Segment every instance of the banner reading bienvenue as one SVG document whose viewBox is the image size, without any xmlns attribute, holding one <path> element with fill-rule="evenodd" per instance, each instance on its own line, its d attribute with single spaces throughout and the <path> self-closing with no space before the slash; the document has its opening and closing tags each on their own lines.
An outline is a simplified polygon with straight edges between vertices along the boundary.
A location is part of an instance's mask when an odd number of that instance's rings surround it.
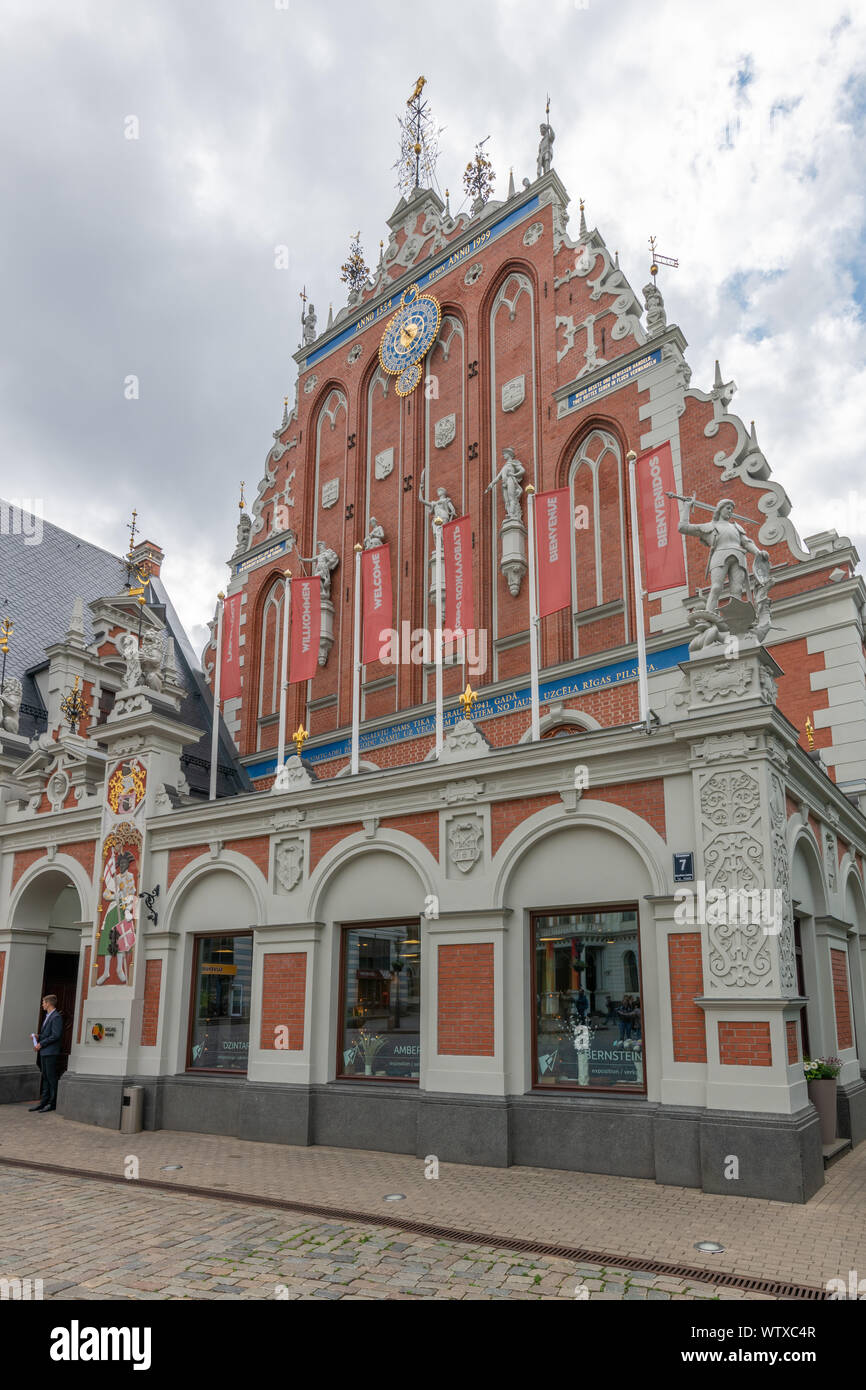
<svg viewBox="0 0 866 1390">
<path fill-rule="evenodd" d="M 538 615 L 544 617 L 571 604 L 570 497 L 568 488 L 537 494 L 535 508 L 537 535 L 538 589 Z"/>
<path fill-rule="evenodd" d="M 644 584 L 647 592 L 657 592 L 686 585 L 684 552 L 678 529 L 678 509 L 676 499 L 667 497 L 667 493 L 676 491 L 671 445 L 667 442 L 637 458 L 635 469 L 642 536 L 645 556 Z"/>
</svg>

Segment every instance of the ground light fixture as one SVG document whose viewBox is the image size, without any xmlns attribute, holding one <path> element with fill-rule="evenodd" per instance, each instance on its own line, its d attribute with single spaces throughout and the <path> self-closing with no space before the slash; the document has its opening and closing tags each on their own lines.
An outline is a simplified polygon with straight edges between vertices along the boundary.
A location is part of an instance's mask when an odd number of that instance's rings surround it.
<svg viewBox="0 0 866 1390">
<path fill-rule="evenodd" d="M 722 1253 L 726 1247 L 716 1242 L 710 1241 L 702 1241 L 694 1244 L 694 1248 L 705 1253 Z"/>
<path fill-rule="evenodd" d="M 177 1171 L 182 1169 L 183 1165 L 177 1164 L 173 1164 L 169 1165 L 162 1165 L 162 1171 Z"/>
<path fill-rule="evenodd" d="M 386 1194 L 383 1198 L 384 1201 L 396 1201 L 405 1200 L 405 1194 L 393 1193 L 391 1194 Z"/>
</svg>

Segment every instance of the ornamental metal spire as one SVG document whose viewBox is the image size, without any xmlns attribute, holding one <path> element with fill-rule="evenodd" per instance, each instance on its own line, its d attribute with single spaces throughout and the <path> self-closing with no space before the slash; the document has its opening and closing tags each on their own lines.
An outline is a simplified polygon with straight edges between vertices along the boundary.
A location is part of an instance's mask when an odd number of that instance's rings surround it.
<svg viewBox="0 0 866 1390">
<path fill-rule="evenodd" d="M 474 212 L 480 211 L 491 196 L 496 175 L 490 159 L 482 148 L 491 137 L 487 136 L 483 141 L 476 143 L 474 159 L 467 164 L 463 177 L 464 187 L 467 195 L 473 198 L 472 208 Z"/>
<path fill-rule="evenodd" d="M 342 264 L 340 277 L 342 282 L 348 285 L 350 292 L 357 293 L 364 285 L 370 272 L 364 256 L 360 241 L 360 230 L 354 234 L 350 243 L 349 253 L 346 261 Z"/>
<path fill-rule="evenodd" d="M 393 167 L 397 170 L 397 186 L 404 197 L 421 185 L 422 173 L 427 184 L 432 183 L 435 177 L 440 129 L 435 125 L 429 105 L 423 98 L 423 91 L 427 78 L 419 76 L 412 93 L 407 100 L 405 114 L 397 117 L 400 134 L 400 156 Z"/>
</svg>

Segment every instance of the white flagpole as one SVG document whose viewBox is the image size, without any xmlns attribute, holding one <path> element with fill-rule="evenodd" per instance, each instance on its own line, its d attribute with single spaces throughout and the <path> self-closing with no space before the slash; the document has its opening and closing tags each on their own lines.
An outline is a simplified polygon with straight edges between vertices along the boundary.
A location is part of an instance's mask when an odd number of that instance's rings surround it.
<svg viewBox="0 0 866 1390">
<path fill-rule="evenodd" d="M 435 605 L 436 629 L 434 636 L 435 650 L 435 755 L 439 757 L 443 747 L 443 565 L 442 520 L 435 516 L 433 520 L 435 543 L 435 577 L 436 599 Z"/>
<path fill-rule="evenodd" d="M 634 450 L 628 450 L 627 457 L 629 472 L 630 512 L 632 532 L 632 551 L 633 573 L 636 608 L 636 632 L 637 642 L 639 709 L 641 721 L 649 730 L 648 679 L 643 602 L 644 594 L 641 572 L 636 490 L 635 468 L 637 456 Z"/>
<path fill-rule="evenodd" d="M 353 643 L 353 687 L 351 753 L 350 773 L 354 775 L 359 773 L 360 696 L 361 674 L 362 667 L 361 656 L 361 558 L 363 546 L 357 542 L 354 548 L 355 561 L 354 566 L 354 620 Z"/>
<path fill-rule="evenodd" d="M 539 653 L 538 649 L 539 625 L 537 595 L 536 558 L 535 487 L 531 483 L 526 487 L 527 501 L 528 531 L 529 626 L 531 693 L 531 741 L 540 741 L 539 692 Z"/>
<path fill-rule="evenodd" d="M 287 568 L 284 572 L 284 605 L 281 644 L 281 661 L 279 723 L 277 758 L 277 776 L 279 777 L 280 769 L 284 766 L 287 716 L 288 665 L 289 627 L 290 615 L 291 573 Z"/>
<path fill-rule="evenodd" d="M 221 664 L 222 656 L 223 618 L 225 594 L 221 591 L 218 595 L 216 661 L 214 679 L 214 691 L 209 792 L 209 800 L 216 800 L 220 711 Z"/>
</svg>

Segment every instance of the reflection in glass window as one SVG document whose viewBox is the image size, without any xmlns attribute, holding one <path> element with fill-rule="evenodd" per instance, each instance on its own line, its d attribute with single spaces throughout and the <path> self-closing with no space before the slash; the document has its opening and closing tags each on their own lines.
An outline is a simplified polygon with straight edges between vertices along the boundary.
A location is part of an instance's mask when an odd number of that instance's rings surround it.
<svg viewBox="0 0 866 1390">
<path fill-rule="evenodd" d="M 246 1072 L 248 1063 L 253 940 L 251 934 L 201 937 L 196 940 L 196 956 L 193 979 L 192 1019 L 188 1069 Z"/>
<path fill-rule="evenodd" d="M 624 1091 L 644 1091 L 642 1006 L 640 997 L 638 920 L 636 908 L 536 915 L 532 919 L 534 962 L 536 1036 L 536 1086 L 548 1088 L 585 1088 Z"/>
<path fill-rule="evenodd" d="M 343 939 L 341 1035 L 339 1041 L 338 1074 L 351 1077 L 418 1081 L 420 1065 L 420 929 L 417 921 L 404 925 L 343 929 Z"/>
</svg>

